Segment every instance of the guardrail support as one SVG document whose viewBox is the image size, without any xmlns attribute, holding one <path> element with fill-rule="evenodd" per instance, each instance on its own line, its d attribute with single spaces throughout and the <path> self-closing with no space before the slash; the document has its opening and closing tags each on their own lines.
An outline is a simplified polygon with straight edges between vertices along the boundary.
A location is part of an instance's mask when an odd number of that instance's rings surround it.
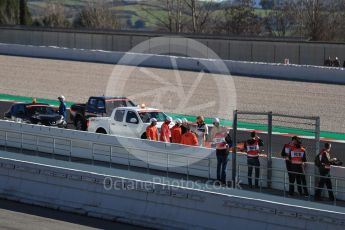
<svg viewBox="0 0 345 230">
<path fill-rule="evenodd" d="M 267 155 L 267 187 L 270 188 L 271 188 L 272 184 L 272 121 L 273 117 L 272 112 L 269 112 L 268 115 L 268 133 L 267 150 L 268 150 Z"/>
<path fill-rule="evenodd" d="M 236 167 L 237 161 L 236 163 L 237 151 L 237 110 L 235 110 L 233 116 L 233 125 L 232 123 L 233 129 L 233 143 L 232 160 L 232 184 L 233 188 L 235 188 L 236 182 Z"/>
</svg>

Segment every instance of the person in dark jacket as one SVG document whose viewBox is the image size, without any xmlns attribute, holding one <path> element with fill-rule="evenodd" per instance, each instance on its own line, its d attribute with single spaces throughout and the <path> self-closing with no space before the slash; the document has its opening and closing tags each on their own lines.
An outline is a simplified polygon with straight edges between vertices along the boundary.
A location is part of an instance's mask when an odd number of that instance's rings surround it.
<svg viewBox="0 0 345 230">
<path fill-rule="evenodd" d="M 63 116 L 65 121 L 67 122 L 67 110 L 65 101 L 65 97 L 62 95 L 58 97 L 59 103 L 60 103 L 58 113 Z"/>
<path fill-rule="evenodd" d="M 248 183 L 251 188 L 252 186 L 252 175 L 253 167 L 255 170 L 255 188 L 259 187 L 260 167 L 260 163 L 259 159 L 260 149 L 264 144 L 262 140 L 258 137 L 255 131 L 254 131 L 249 135 L 251 135 L 251 139 L 247 140 L 244 145 L 244 148 L 247 154 L 248 175 Z"/>
<path fill-rule="evenodd" d="M 285 144 L 281 152 L 281 156 L 285 159 L 286 167 L 288 174 L 289 182 L 291 179 L 291 162 L 289 158 L 290 153 L 291 149 L 295 147 L 299 140 L 300 139 L 296 136 L 293 136 L 290 143 Z"/>
<path fill-rule="evenodd" d="M 338 58 L 337 56 L 333 62 L 333 66 L 336 67 L 340 67 L 340 62 Z"/>
<path fill-rule="evenodd" d="M 331 144 L 329 143 L 325 143 L 324 147 L 318 156 L 319 158 L 319 164 L 316 166 L 319 168 L 319 172 L 321 177 L 317 188 L 315 194 L 315 200 L 320 200 L 321 198 L 321 193 L 324 186 L 325 185 L 326 185 L 328 192 L 330 202 L 335 200 L 332 188 L 332 184 L 330 176 L 330 171 L 332 158 L 331 160 L 330 156 Z"/>
</svg>

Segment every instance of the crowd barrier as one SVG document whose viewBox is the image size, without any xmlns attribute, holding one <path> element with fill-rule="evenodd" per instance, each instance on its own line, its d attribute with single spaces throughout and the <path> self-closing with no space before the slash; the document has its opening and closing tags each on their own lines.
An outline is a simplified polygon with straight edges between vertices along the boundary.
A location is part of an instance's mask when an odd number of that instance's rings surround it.
<svg viewBox="0 0 345 230">
<path fill-rule="evenodd" d="M 294 228 L 313 229 L 343 229 L 345 225 L 344 216 L 345 214 L 335 207 L 329 207 L 333 210 L 326 209 L 305 207 L 301 204 L 288 205 L 283 203 L 266 201 L 262 199 L 248 198 L 236 195 L 228 195 L 173 186 L 103 174 L 93 172 L 91 166 L 89 171 L 78 170 L 75 163 L 66 162 L 66 167 L 56 167 L 53 162 L 48 165 L 10 159 L 0 157 L 0 197 L 26 203 L 89 216 L 147 227 L 163 229 L 222 229 L 230 227 L 240 228 L 244 226 L 248 229 L 290 229 Z"/>
<path fill-rule="evenodd" d="M 0 44 L 0 54 L 33 57 L 58 59 L 69 60 L 107 63 L 112 64 L 120 64 L 136 66 L 172 69 L 177 68 L 181 70 L 200 71 L 215 73 L 239 75 L 257 77 L 287 80 L 318 82 L 338 84 L 345 84 L 345 68 L 339 68 L 302 65 L 282 64 L 255 62 L 236 61 L 213 59 L 205 59 L 184 57 L 144 54 L 117 52 L 97 50 L 73 49 L 66 48 L 7 44 Z"/>
<path fill-rule="evenodd" d="M 186 146 L 177 144 L 158 142 L 153 142 L 146 140 L 84 132 L 21 123 L 17 123 L 10 121 L 0 121 L 0 146 L 11 147 L 73 158 L 89 159 L 93 162 L 98 161 L 123 165 L 129 167 L 137 167 L 150 170 L 159 170 L 166 174 L 173 173 L 183 174 L 189 177 L 195 177 L 214 180 L 212 179 L 216 179 L 216 172 L 217 162 L 214 149 Z M 281 170 L 272 170 L 271 188 L 282 191 L 288 188 L 284 182 L 288 182 L 284 159 L 279 158 L 272 158 L 272 168 Z M 332 167 L 332 176 L 339 178 L 344 178 L 337 181 L 336 190 L 340 190 L 336 198 L 345 200 L 345 193 L 340 191 L 345 191 L 345 168 L 341 167 Z M 267 187 L 267 157 L 260 157 L 261 169 L 262 186 Z M 238 167 L 237 170 L 241 184 L 247 184 L 247 167 Z M 246 155 L 238 152 L 237 157 L 237 165 L 246 165 Z M 315 169 L 313 163 L 308 163 L 306 167 L 306 175 L 314 175 Z M 227 170 L 228 178 L 231 178 L 232 167 L 230 158 Z M 314 176 L 307 180 L 309 184 L 314 186 Z M 309 192 L 313 194 L 314 188 Z"/>
</svg>

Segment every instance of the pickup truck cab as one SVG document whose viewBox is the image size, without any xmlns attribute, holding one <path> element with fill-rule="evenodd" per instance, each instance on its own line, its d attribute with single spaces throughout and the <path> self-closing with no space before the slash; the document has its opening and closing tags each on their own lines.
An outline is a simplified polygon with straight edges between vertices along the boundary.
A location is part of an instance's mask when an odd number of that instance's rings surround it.
<svg viewBox="0 0 345 230">
<path fill-rule="evenodd" d="M 159 130 L 165 120 L 167 115 L 157 109 L 141 107 L 121 107 L 114 109 L 110 117 L 100 117 L 90 118 L 89 124 L 88 131 L 98 133 L 116 135 L 128 137 L 139 138 L 146 139 L 146 129 L 150 124 L 150 118 L 157 118 L 157 126 Z M 174 124 L 170 123 L 171 128 Z"/>
<path fill-rule="evenodd" d="M 70 118 L 77 130 L 81 130 L 85 131 L 87 128 L 87 122 L 90 117 L 105 117 L 103 116 L 109 117 L 114 108 L 121 107 L 136 106 L 132 101 L 125 97 L 115 97 L 95 96 L 91 96 L 86 104 L 73 104 L 70 108 Z"/>
</svg>

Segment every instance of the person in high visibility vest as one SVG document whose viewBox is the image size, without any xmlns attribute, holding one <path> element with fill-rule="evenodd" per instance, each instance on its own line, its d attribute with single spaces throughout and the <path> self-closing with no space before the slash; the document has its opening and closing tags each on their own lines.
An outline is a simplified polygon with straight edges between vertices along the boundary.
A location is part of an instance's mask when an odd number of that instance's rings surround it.
<svg viewBox="0 0 345 230">
<path fill-rule="evenodd" d="M 172 143 L 176 143 L 180 144 L 181 142 L 182 132 L 181 127 L 182 123 L 181 119 L 176 119 L 176 124 L 171 129 L 171 141 Z"/>
<path fill-rule="evenodd" d="M 286 167 L 288 174 L 289 181 L 290 181 L 291 173 L 290 174 L 291 168 L 291 162 L 289 158 L 290 153 L 291 149 L 295 147 L 295 146 L 299 140 L 300 139 L 296 136 L 293 136 L 290 142 L 284 145 L 282 150 L 281 152 L 281 156 L 285 159 Z"/>
<path fill-rule="evenodd" d="M 336 160 L 335 159 L 331 159 L 330 155 L 331 145 L 330 143 L 325 143 L 324 147 L 318 155 L 318 162 L 316 165 L 319 169 L 320 176 L 321 176 L 320 180 L 318 184 L 318 188 L 316 189 L 315 196 L 315 200 L 320 200 L 321 198 L 321 193 L 324 186 L 325 184 L 326 186 L 328 191 L 329 199 L 330 201 L 334 201 L 335 197 L 332 188 L 332 184 L 330 176 L 330 170 L 332 162 L 332 160 Z"/>
<path fill-rule="evenodd" d="M 146 135 L 148 140 L 157 141 L 158 141 L 158 130 L 156 126 L 157 124 L 157 119 L 153 118 L 150 119 L 150 124 L 146 129 Z"/>
<path fill-rule="evenodd" d="M 181 140 L 181 144 L 195 146 L 199 145 L 198 144 L 198 140 L 196 135 L 192 132 L 191 133 L 191 129 L 189 125 L 187 127 L 187 131 L 186 133 L 182 135 Z"/>
<path fill-rule="evenodd" d="M 213 126 L 209 135 L 208 140 L 212 143 L 211 146 L 216 148 L 217 164 L 217 182 L 221 184 L 226 184 L 226 173 L 227 165 L 229 158 L 229 148 L 232 147 L 232 142 L 228 142 L 226 138 L 227 134 L 227 130 L 225 126 L 220 126 L 220 121 L 218 118 L 214 118 L 213 121 Z"/>
<path fill-rule="evenodd" d="M 182 122 L 181 129 L 182 132 L 181 133 L 182 135 L 187 132 L 188 120 L 186 118 L 182 118 Z"/>
<path fill-rule="evenodd" d="M 304 170 L 303 168 L 306 161 L 306 152 L 305 148 L 303 148 L 300 141 L 298 141 L 295 146 L 291 148 L 289 156 L 289 160 L 291 161 L 290 169 L 290 173 L 289 188 L 289 195 L 292 196 L 294 195 L 294 190 L 295 184 L 294 186 L 295 180 L 297 183 L 297 188 L 300 195 L 303 195 L 302 190 L 302 177 L 304 174 Z M 309 195 L 308 190 L 306 184 L 303 183 L 303 187 L 304 195 L 307 196 Z"/>
<path fill-rule="evenodd" d="M 165 142 L 170 142 L 171 134 L 170 130 L 169 125 L 172 121 L 172 118 L 170 117 L 166 117 L 165 122 L 162 124 L 160 134 L 160 141 Z"/>
<path fill-rule="evenodd" d="M 260 151 L 260 147 L 263 146 L 263 142 L 260 138 L 256 133 L 254 130 L 250 135 L 251 135 L 251 139 L 247 140 L 244 145 L 244 148 L 247 154 L 248 175 L 248 183 L 251 188 L 252 188 L 252 176 L 253 168 L 255 168 L 255 188 L 259 187 L 260 167 L 259 155 Z"/>
</svg>

